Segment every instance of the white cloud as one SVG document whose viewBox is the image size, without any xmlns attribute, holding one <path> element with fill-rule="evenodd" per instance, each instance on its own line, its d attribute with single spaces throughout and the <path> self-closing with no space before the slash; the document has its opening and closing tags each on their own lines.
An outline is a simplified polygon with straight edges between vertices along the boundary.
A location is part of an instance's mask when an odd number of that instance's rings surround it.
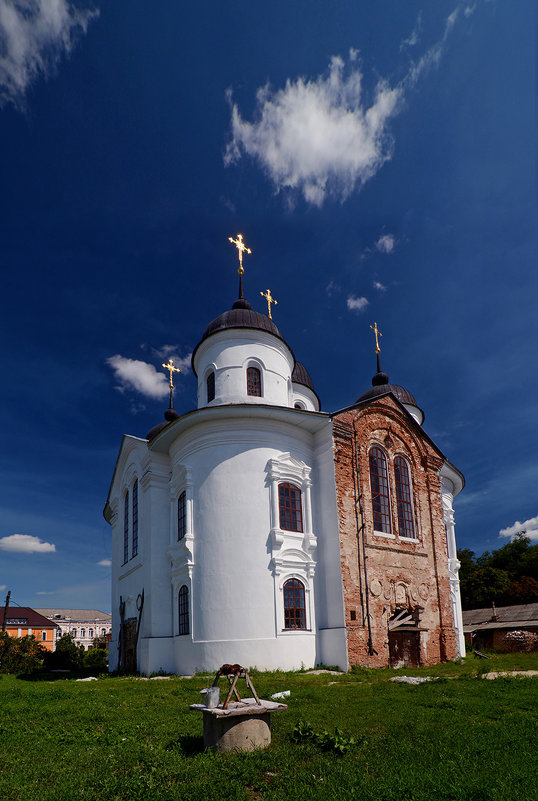
<svg viewBox="0 0 538 801">
<path fill-rule="evenodd" d="M 9 102 L 19 107 L 26 91 L 32 82 L 39 76 L 48 77 L 54 70 L 63 54 L 70 52 L 78 35 L 85 32 L 91 20 L 98 16 L 98 11 L 76 7 L 70 0 L 0 0 L 0 107 Z"/>
<path fill-rule="evenodd" d="M 44 553 L 55 552 L 56 548 L 54 544 L 48 543 L 43 541 L 39 538 L 31 535 L 16 534 L 0 538 L 0 550 L 11 552 L 28 553 Z"/>
<path fill-rule="evenodd" d="M 413 30 L 408 38 L 403 40 L 400 46 L 400 52 L 406 47 L 411 47 L 415 46 L 418 42 L 422 27 L 422 12 L 419 12 L 415 26 Z"/>
<path fill-rule="evenodd" d="M 395 245 L 395 237 L 391 234 L 385 234 L 381 235 L 375 244 L 376 249 L 379 251 L 387 254 L 393 252 Z"/>
<path fill-rule="evenodd" d="M 538 515 L 521 523 L 517 521 L 511 526 L 500 530 L 499 535 L 501 537 L 508 537 L 513 538 L 520 532 L 524 530 L 526 532 L 526 536 L 533 540 L 538 540 Z"/>
<path fill-rule="evenodd" d="M 365 297 L 359 297 L 349 296 L 347 299 L 347 309 L 359 312 L 364 311 L 369 303 L 368 299 Z"/>
<path fill-rule="evenodd" d="M 232 137 L 225 152 L 225 164 L 229 165 L 239 160 L 244 152 L 259 162 L 277 190 L 294 190 L 301 193 L 307 202 L 320 207 L 328 195 L 344 200 L 358 186 L 362 186 L 392 155 L 393 141 L 387 130 L 388 121 L 399 111 L 402 89 L 392 89 L 384 80 L 378 83 L 373 101 L 368 108 L 362 93 L 362 74 L 357 67 L 344 76 L 344 61 L 336 55 L 331 59 L 328 74 L 311 80 L 301 78 L 287 81 L 284 89 L 272 91 L 268 85 L 257 91 L 257 120 L 253 123 L 243 120 L 236 104 L 232 104 Z"/>
<path fill-rule="evenodd" d="M 104 559 L 96 563 L 100 566 L 106 567 L 110 567 L 112 563 L 111 560 L 112 559 Z"/>
<path fill-rule="evenodd" d="M 466 6 L 463 12 L 465 17 L 467 17 L 471 16 L 474 12 L 476 8 L 476 4 L 471 5 L 473 6 Z"/>
<path fill-rule="evenodd" d="M 114 369 L 115 378 L 120 382 L 116 388 L 121 391 L 128 389 L 133 389 L 150 398 L 161 399 L 167 397 L 169 390 L 167 378 L 163 372 L 158 372 L 154 365 L 140 360 L 130 359 L 117 354 L 107 359 L 107 363 Z"/>
<path fill-rule="evenodd" d="M 231 107 L 231 138 L 226 147 L 224 161 L 226 166 L 236 163 L 243 155 L 248 155 L 258 163 L 273 184 L 276 192 L 287 192 L 287 200 L 292 206 L 294 195 L 301 193 L 306 202 L 319 207 L 330 197 L 344 201 L 354 190 L 359 189 L 392 157 L 394 141 L 389 131 L 389 122 L 402 110 L 405 92 L 415 85 L 421 75 L 440 61 L 445 42 L 456 22 L 459 12 L 458 7 L 446 18 L 444 32 L 440 40 L 426 51 L 417 63 L 413 63 L 404 79 L 393 88 L 384 80 L 378 81 L 372 101 L 365 99 L 362 87 L 363 79 L 356 50 L 350 50 L 349 61 L 352 66 L 346 72 L 343 59 L 339 56 L 332 57 L 327 74 L 310 79 L 302 77 L 287 80 L 284 88 L 274 90 L 268 85 L 257 90 L 254 123 L 243 119 L 237 105 L 231 101 L 231 90 L 228 94 Z"/>
<path fill-rule="evenodd" d="M 54 595 L 55 593 L 55 591 L 38 591 L 37 590 L 36 595 L 41 596 Z"/>
<path fill-rule="evenodd" d="M 7 589 L 7 585 L 3 584 L 5 585 L 0 585 L 0 591 L 3 591 Z"/>
<path fill-rule="evenodd" d="M 373 283 L 373 287 L 377 290 L 382 292 L 386 291 L 387 287 L 380 282 L 378 281 L 374 281 Z"/>
</svg>

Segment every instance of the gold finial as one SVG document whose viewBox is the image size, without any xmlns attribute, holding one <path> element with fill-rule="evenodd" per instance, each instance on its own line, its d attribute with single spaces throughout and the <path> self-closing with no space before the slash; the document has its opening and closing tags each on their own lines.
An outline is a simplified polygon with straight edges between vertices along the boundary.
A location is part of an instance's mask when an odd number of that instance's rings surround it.
<svg viewBox="0 0 538 801">
<path fill-rule="evenodd" d="M 238 233 L 236 241 L 231 237 L 229 237 L 229 241 L 237 247 L 239 260 L 239 265 L 238 274 L 241 276 L 244 272 L 243 264 L 242 263 L 243 257 L 243 253 L 251 254 L 252 251 L 244 245 L 242 234 Z"/>
<path fill-rule="evenodd" d="M 272 319 L 271 306 L 274 303 L 276 306 L 278 303 L 278 301 L 272 297 L 270 289 L 267 289 L 265 293 L 260 291 L 260 295 L 267 300 L 268 308 L 268 315 L 269 319 Z"/>
<path fill-rule="evenodd" d="M 167 364 L 162 363 L 162 367 L 169 371 L 169 387 L 171 392 L 174 388 L 173 381 L 173 372 L 180 372 L 179 368 L 175 367 L 172 359 L 170 357 Z"/>
<path fill-rule="evenodd" d="M 377 327 L 377 322 L 374 322 L 374 326 L 370 325 L 370 328 L 374 331 L 376 342 L 376 346 L 375 353 L 377 354 L 381 353 L 380 352 L 379 340 L 378 337 L 383 335 L 382 334 Z"/>
</svg>

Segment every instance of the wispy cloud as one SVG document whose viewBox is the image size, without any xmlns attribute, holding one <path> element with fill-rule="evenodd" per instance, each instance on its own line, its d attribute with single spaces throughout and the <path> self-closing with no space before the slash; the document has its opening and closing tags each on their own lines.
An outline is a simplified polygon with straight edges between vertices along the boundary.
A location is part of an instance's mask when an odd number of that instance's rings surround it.
<svg viewBox="0 0 538 801">
<path fill-rule="evenodd" d="M 78 36 L 86 33 L 90 21 L 98 16 L 98 11 L 90 8 L 82 8 L 69 0 L 0 0 L 0 108 L 8 102 L 20 107 L 28 87 L 40 76 L 47 78 L 54 70 L 63 55 L 70 52 Z"/>
<path fill-rule="evenodd" d="M 35 595 L 42 596 L 54 595 L 55 593 L 55 591 L 36 591 Z"/>
<path fill-rule="evenodd" d="M 514 524 L 504 529 L 500 529 L 499 536 L 502 537 L 508 537 L 512 538 L 520 532 L 524 530 L 527 536 L 532 540 L 538 540 L 538 515 L 523 522 L 516 521 Z"/>
<path fill-rule="evenodd" d="M 251 123 L 243 118 L 229 90 L 228 96 L 231 108 L 231 138 L 226 147 L 224 161 L 227 166 L 235 163 L 247 154 L 260 165 L 277 192 L 288 192 L 288 199 L 299 193 L 307 203 L 320 207 L 328 197 L 343 201 L 355 190 L 359 190 L 392 156 L 394 143 L 388 124 L 402 110 L 405 94 L 427 70 L 439 63 L 446 40 L 458 17 L 458 8 L 446 19 L 443 37 L 423 54 L 418 62 L 412 64 L 405 78 L 393 88 L 383 79 L 378 82 L 371 101 L 365 98 L 362 86 L 363 78 L 355 50 L 350 51 L 348 68 L 340 55 L 331 59 L 327 73 L 311 79 L 301 77 L 288 79 L 283 89 L 273 90 L 269 85 L 259 88 L 256 94 L 255 120 Z"/>
<path fill-rule="evenodd" d="M 158 372 L 154 365 L 140 360 L 132 359 L 117 354 L 108 358 L 107 362 L 114 372 L 114 376 L 119 383 L 116 388 L 122 392 L 128 389 L 133 389 L 145 396 L 156 399 L 164 399 L 168 394 L 169 390 L 167 378 L 163 372 Z"/>
<path fill-rule="evenodd" d="M 171 344 L 167 344 L 157 348 L 152 348 L 154 354 L 160 359 L 167 360 L 171 357 L 174 364 L 181 372 L 186 373 L 191 369 L 191 363 L 192 351 L 183 357 L 179 355 L 180 347 L 178 344 L 173 345 Z"/>
<path fill-rule="evenodd" d="M 395 239 L 394 235 L 390 234 L 385 234 L 381 235 L 375 244 L 375 248 L 380 252 L 388 254 L 393 252 L 395 245 Z"/>
<path fill-rule="evenodd" d="M 3 584 L 5 585 L 0 585 L 0 591 L 3 591 L 7 589 L 7 585 Z"/>
<path fill-rule="evenodd" d="M 110 567 L 112 564 L 112 563 L 111 559 L 104 559 L 96 563 L 100 566 L 106 567 Z"/>
<path fill-rule="evenodd" d="M 411 34 L 407 38 L 403 40 L 400 46 L 400 51 L 407 47 L 413 47 L 418 43 L 420 34 L 422 29 L 422 12 L 419 12 L 416 23 Z"/>
<path fill-rule="evenodd" d="M 381 292 L 385 292 L 388 288 L 380 282 L 378 281 L 374 281 L 373 284 L 374 289 Z"/>
<path fill-rule="evenodd" d="M 20 534 L 13 534 L 0 539 L 0 550 L 11 552 L 25 553 L 29 554 L 34 553 L 48 553 L 57 551 L 54 544 L 42 541 L 40 538 L 30 535 Z"/>
<path fill-rule="evenodd" d="M 369 300 L 365 297 L 361 297 L 349 296 L 347 299 L 347 308 L 353 311 L 360 312 L 364 311 L 369 304 Z"/>
</svg>

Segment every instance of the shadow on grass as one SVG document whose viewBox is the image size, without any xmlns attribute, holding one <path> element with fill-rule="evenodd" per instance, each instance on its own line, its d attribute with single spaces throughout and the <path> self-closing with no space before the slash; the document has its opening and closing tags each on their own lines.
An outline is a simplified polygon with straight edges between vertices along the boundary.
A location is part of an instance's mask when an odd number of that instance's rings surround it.
<svg viewBox="0 0 538 801">
<path fill-rule="evenodd" d="M 184 756 L 195 756 L 205 751 L 203 736 L 199 736 L 185 735 L 169 742 L 165 747 L 165 751 L 175 751 L 179 750 Z"/>
</svg>

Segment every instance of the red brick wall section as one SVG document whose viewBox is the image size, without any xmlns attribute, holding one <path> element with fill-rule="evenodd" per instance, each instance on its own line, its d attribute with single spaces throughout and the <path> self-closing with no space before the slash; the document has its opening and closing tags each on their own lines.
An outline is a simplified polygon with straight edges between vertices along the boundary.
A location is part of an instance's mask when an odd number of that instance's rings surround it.
<svg viewBox="0 0 538 801">
<path fill-rule="evenodd" d="M 350 664 L 380 667 L 389 665 L 389 620 L 404 610 L 413 618 L 408 625 L 409 637 L 419 642 L 419 663 L 426 665 L 457 657 L 457 649 L 450 602 L 447 546 L 438 473 L 443 459 L 410 417 L 389 395 L 363 406 L 341 412 L 333 417 L 334 452 L 341 560 Z M 387 455 L 393 536 L 388 538 L 374 533 L 369 470 L 369 449 L 374 445 L 380 445 Z M 403 455 L 410 464 L 416 540 L 401 539 L 399 533 L 393 461 L 397 455 Z M 361 494 L 361 504 L 357 503 L 357 472 Z M 367 623 L 369 615 L 370 633 Z"/>
</svg>

